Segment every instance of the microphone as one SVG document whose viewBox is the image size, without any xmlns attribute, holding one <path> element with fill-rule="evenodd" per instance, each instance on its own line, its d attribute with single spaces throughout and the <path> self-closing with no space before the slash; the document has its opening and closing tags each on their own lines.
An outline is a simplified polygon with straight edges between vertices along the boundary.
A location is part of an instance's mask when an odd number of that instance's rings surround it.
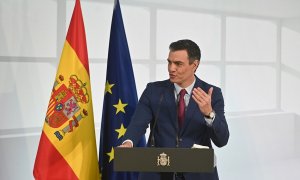
<svg viewBox="0 0 300 180">
<path fill-rule="evenodd" d="M 164 97 L 164 93 L 163 92 L 160 96 L 159 102 L 157 110 L 154 121 L 150 134 L 150 143 L 151 147 L 155 147 L 155 144 L 154 131 L 157 123 L 158 117 L 160 110 L 161 104 Z"/>
</svg>

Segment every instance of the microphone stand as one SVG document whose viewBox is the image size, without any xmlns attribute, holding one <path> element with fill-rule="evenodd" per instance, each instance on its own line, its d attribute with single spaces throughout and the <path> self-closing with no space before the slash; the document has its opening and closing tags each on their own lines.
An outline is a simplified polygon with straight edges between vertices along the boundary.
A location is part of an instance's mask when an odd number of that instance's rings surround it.
<svg viewBox="0 0 300 180">
<path fill-rule="evenodd" d="M 158 107 L 156 115 L 154 121 L 151 132 L 150 135 L 151 133 L 150 139 L 150 143 L 151 147 L 155 147 L 155 143 L 154 132 L 157 122 L 159 113 L 160 112 L 160 108 L 162 101 L 164 97 L 163 92 L 160 96 Z"/>
</svg>

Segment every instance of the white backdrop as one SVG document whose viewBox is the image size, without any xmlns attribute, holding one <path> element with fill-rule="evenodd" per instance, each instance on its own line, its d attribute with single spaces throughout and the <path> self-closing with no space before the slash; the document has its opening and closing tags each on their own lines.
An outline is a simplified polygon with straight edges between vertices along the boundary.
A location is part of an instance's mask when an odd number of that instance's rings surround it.
<svg viewBox="0 0 300 180">
<path fill-rule="evenodd" d="M 230 180 L 235 179 L 297 179 L 300 175 L 296 170 L 300 168 L 300 97 L 298 93 L 300 89 L 300 1 L 284 0 L 216 0 L 212 1 L 198 0 L 168 0 L 161 2 L 157 0 L 120 0 L 123 17 L 136 80 L 139 97 L 149 81 L 161 80 L 168 77 L 166 61 L 169 43 L 184 38 L 189 38 L 198 43 L 202 51 L 201 64 L 196 74 L 202 79 L 222 88 L 225 100 L 225 108 L 231 136 L 227 146 L 217 150 L 220 179 Z M 39 139 L 57 67 L 74 5 L 75 0 L 0 0 L 0 110 L 1 114 L 0 139 L 0 179 L 33 179 L 32 170 Z M 98 143 L 106 69 L 106 62 L 113 5 L 113 0 L 81 0 L 86 32 L 90 63 L 95 123 Z"/>
</svg>

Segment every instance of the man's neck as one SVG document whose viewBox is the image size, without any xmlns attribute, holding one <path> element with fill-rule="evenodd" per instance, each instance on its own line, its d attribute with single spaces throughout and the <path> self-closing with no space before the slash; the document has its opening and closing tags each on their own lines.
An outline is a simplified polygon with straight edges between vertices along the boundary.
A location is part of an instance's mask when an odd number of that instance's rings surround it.
<svg viewBox="0 0 300 180">
<path fill-rule="evenodd" d="M 180 84 L 174 83 L 175 84 L 181 88 L 181 89 L 186 88 L 193 84 L 194 84 L 194 83 L 196 79 L 194 75 L 193 78 L 189 83 L 184 84 Z"/>
<path fill-rule="evenodd" d="M 190 84 L 189 86 L 183 87 L 179 86 L 178 84 L 174 83 L 176 93 L 177 95 L 180 91 L 180 90 L 184 88 L 185 89 L 186 89 L 188 94 L 191 94 L 191 92 L 195 84 L 196 80 L 196 78 L 193 79 L 195 80 L 191 83 Z"/>
</svg>

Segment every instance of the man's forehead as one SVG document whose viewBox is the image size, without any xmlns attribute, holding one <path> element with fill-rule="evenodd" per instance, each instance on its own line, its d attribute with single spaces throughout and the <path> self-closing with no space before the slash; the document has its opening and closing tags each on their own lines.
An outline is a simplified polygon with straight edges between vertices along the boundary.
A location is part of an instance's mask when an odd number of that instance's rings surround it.
<svg viewBox="0 0 300 180">
<path fill-rule="evenodd" d="M 169 54 L 169 57 L 167 59 L 168 61 L 175 62 L 184 62 L 189 61 L 188 58 L 187 54 L 186 56 L 184 55 L 175 55 Z"/>
</svg>

